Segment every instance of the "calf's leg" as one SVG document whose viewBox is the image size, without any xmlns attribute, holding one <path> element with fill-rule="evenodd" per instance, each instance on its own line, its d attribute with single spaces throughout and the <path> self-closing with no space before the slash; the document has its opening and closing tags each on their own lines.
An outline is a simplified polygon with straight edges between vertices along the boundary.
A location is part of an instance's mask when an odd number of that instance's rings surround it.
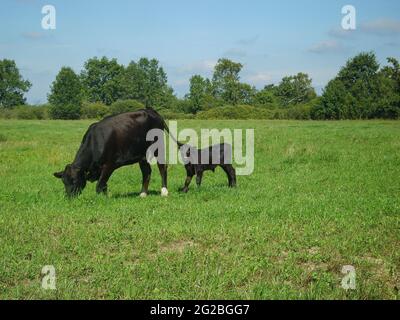
<svg viewBox="0 0 400 320">
<path fill-rule="evenodd" d="M 184 187 L 182 188 L 182 192 L 187 193 L 189 189 L 189 186 L 193 177 L 193 174 L 189 175 L 191 174 L 188 174 L 185 181 Z"/>
<path fill-rule="evenodd" d="M 236 187 L 236 174 L 235 170 L 231 164 L 224 164 L 226 165 L 221 165 L 222 169 L 224 170 L 227 175 L 228 179 L 229 187 Z"/>
<path fill-rule="evenodd" d="M 196 183 L 199 188 L 201 185 L 203 175 L 203 171 L 201 170 L 199 171 L 197 171 L 196 174 Z"/>
<path fill-rule="evenodd" d="M 194 165 L 188 164 L 185 165 L 186 173 L 186 179 L 183 187 L 181 190 L 182 192 L 187 193 L 189 190 L 189 186 L 191 182 L 193 177 L 195 174 L 195 170 L 193 166 Z"/>
</svg>

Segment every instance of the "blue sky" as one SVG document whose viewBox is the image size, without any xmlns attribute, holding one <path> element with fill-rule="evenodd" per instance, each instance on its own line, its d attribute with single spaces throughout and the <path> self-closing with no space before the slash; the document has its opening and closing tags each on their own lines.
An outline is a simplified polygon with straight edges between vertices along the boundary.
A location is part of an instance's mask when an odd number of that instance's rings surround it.
<svg viewBox="0 0 400 320">
<path fill-rule="evenodd" d="M 260 88 L 267 84 L 276 83 L 284 76 L 301 72 L 309 73 L 318 92 L 333 77 L 348 58 L 362 51 L 375 51 L 381 64 L 389 56 L 400 58 L 400 0 L 349 0 L 345 1 L 329 0 L 282 0 L 278 1 L 260 0 L 203 0 L 199 1 L 183 0 L 115 0 L 63 0 L 1 0 L 0 15 L 0 58 L 15 59 L 24 77 L 29 79 L 33 85 L 27 96 L 29 103 L 45 102 L 51 83 L 62 66 L 69 66 L 79 73 L 84 61 L 93 56 L 116 57 L 120 63 L 126 64 L 143 56 L 158 59 L 168 74 L 168 81 L 179 97 L 187 92 L 190 75 L 197 74 L 211 76 L 213 67 L 219 58 L 224 57 L 243 63 L 242 80 Z M 341 29 L 342 7 L 348 3 L 356 7 L 357 27 L 355 31 L 345 32 Z M 47 4 L 55 5 L 57 22 L 56 30 L 45 30 L 41 29 L 42 7 Z"/>
</svg>

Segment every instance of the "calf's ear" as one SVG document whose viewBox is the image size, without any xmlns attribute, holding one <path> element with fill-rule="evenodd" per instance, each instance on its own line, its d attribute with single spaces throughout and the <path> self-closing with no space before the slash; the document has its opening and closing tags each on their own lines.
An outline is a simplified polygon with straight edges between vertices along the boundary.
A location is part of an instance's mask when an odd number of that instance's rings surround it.
<svg viewBox="0 0 400 320">
<path fill-rule="evenodd" d="M 64 172 L 62 171 L 58 172 L 55 172 L 53 175 L 57 178 L 61 179 L 63 175 Z"/>
</svg>

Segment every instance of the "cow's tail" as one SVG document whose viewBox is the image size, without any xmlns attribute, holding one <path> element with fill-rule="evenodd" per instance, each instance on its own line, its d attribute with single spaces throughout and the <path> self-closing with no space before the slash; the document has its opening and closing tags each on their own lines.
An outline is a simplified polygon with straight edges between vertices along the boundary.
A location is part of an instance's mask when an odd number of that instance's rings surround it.
<svg viewBox="0 0 400 320">
<path fill-rule="evenodd" d="M 185 144 L 180 143 L 170 132 L 169 128 L 164 119 L 162 120 L 163 122 L 164 128 L 168 134 L 172 139 L 178 146 L 180 148 Z"/>
</svg>

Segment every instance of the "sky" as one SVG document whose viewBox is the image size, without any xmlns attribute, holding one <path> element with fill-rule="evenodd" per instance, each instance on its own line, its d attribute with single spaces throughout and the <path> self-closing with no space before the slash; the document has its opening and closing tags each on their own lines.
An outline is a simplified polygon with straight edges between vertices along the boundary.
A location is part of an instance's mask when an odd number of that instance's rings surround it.
<svg viewBox="0 0 400 320">
<path fill-rule="evenodd" d="M 195 74 L 211 77 L 214 66 L 219 58 L 225 57 L 244 64 L 240 80 L 261 88 L 268 84 L 278 83 L 284 76 L 307 72 L 313 80 L 313 84 L 319 93 L 329 80 L 333 78 L 348 59 L 362 51 L 374 51 L 380 63 L 385 64 L 386 58 L 392 56 L 400 59 L 400 0 L 283 0 L 277 1 L 261 0 L 117 0 L 0 0 L 0 60 L 5 58 L 15 60 L 23 76 L 33 84 L 27 96 L 28 103 L 45 103 L 50 86 L 62 66 L 70 66 L 79 74 L 85 61 L 93 56 L 115 58 L 125 65 L 142 57 L 157 58 L 167 73 L 169 84 L 180 98 L 187 93 L 190 77 Z M 346 5 L 352 5 L 356 10 L 356 30 L 344 31 L 342 27 L 342 8 Z M 46 5 L 53 5 L 56 10 L 56 30 L 46 30 L 42 28 L 42 8 Z"/>
</svg>

